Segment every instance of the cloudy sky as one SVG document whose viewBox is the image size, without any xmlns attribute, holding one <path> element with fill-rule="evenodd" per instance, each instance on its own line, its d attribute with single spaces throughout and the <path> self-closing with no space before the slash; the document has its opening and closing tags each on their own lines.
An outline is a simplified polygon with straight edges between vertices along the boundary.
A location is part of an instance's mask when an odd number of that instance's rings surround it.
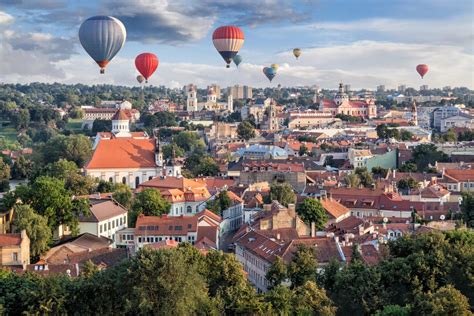
<svg viewBox="0 0 474 316">
<path fill-rule="evenodd" d="M 179 87 L 191 82 L 203 87 L 214 82 L 222 86 L 245 84 L 258 87 L 275 86 L 319 85 L 324 88 L 336 88 L 339 81 L 350 84 L 354 87 L 374 89 L 376 85 L 383 84 L 390 88 L 402 84 L 415 87 L 425 84 L 435 87 L 450 85 L 474 88 L 474 12 L 472 0 L 248 0 L 85 0 L 77 1 L 55 0 L 0 0 L 0 82 L 54 82 L 96 84 L 105 83 L 134 85 L 136 73 L 133 60 L 137 54 L 147 51 L 156 53 L 160 60 L 160 65 L 150 84 Z M 81 22 L 93 15 L 111 15 L 121 19 L 127 30 L 127 43 L 109 65 L 105 75 L 99 75 L 97 65 L 89 58 L 80 45 L 77 34 Z M 239 25 L 245 33 L 245 44 L 240 53 L 245 61 L 238 68 L 225 69 L 223 61 L 213 47 L 211 38 L 213 30 L 219 25 Z M 272 63 L 280 64 L 278 75 L 270 85 L 261 72 L 262 68 Z M 430 64 L 430 72 L 422 81 L 415 72 L 415 66 L 420 63 Z M 296 46 L 304 51 L 297 62 L 290 51 Z"/>
</svg>

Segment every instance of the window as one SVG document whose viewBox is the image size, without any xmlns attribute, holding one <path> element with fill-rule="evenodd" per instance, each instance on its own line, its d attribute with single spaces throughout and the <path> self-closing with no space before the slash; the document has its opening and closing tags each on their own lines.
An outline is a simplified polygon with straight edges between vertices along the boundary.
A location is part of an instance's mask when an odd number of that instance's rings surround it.
<svg viewBox="0 0 474 316">
<path fill-rule="evenodd" d="M 111 223 L 109 221 L 108 226 L 108 230 L 112 229 L 111 228 Z"/>
<path fill-rule="evenodd" d="M 113 183 L 111 182 L 113 182 L 113 178 L 111 177 L 109 177 L 109 182 Z"/>
<path fill-rule="evenodd" d="M 112 221 L 112 228 L 115 228 L 115 221 Z"/>
<path fill-rule="evenodd" d="M 135 179 L 135 187 L 139 187 L 138 186 L 140 182 L 140 178 L 137 176 Z"/>
<path fill-rule="evenodd" d="M 191 213 L 192 211 L 192 210 L 191 206 L 187 206 L 187 213 Z"/>
<path fill-rule="evenodd" d="M 18 261 L 18 253 L 17 252 L 13 252 L 12 255 L 12 260 L 14 261 Z"/>
<path fill-rule="evenodd" d="M 126 177 L 122 177 L 122 183 L 125 184 L 126 184 Z"/>
<path fill-rule="evenodd" d="M 150 176 L 149 175 L 148 180 L 152 180 L 152 178 L 154 177 Z"/>
<path fill-rule="evenodd" d="M 99 232 L 102 233 L 103 231 L 103 226 L 101 225 L 99 225 Z"/>
</svg>

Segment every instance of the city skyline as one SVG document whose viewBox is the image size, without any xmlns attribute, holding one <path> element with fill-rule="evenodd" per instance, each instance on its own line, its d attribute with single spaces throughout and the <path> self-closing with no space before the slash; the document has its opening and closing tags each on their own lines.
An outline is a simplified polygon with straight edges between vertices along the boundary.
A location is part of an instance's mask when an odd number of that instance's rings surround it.
<svg viewBox="0 0 474 316">
<path fill-rule="evenodd" d="M 289 1 L 269 1 L 259 4 L 244 0 L 236 4 L 229 1 L 137 1 L 132 5 L 125 1 L 84 1 L 79 4 L 58 0 L 37 1 L 33 4 L 22 1 L 2 0 L 0 11 L 0 56 L 4 62 L 0 66 L 0 81 L 7 83 L 48 82 L 135 85 L 137 72 L 133 63 L 135 56 L 147 50 L 158 55 L 160 66 L 149 82 L 153 85 L 163 85 L 173 88 L 192 83 L 202 87 L 215 83 L 223 87 L 239 84 L 260 87 L 317 85 L 322 88 L 336 89 L 338 82 L 350 83 L 353 89 L 367 88 L 371 89 L 384 84 L 388 89 L 403 85 L 417 88 L 425 84 L 431 87 L 456 86 L 473 87 L 474 58 L 472 48 L 472 3 L 468 1 L 419 1 L 415 4 L 408 1 L 396 1 L 375 6 L 375 1 L 304 1 L 300 3 Z M 126 25 L 128 35 L 126 44 L 109 66 L 104 76 L 99 76 L 97 67 L 80 46 L 77 34 L 80 25 L 86 18 L 99 14 L 114 15 Z M 212 45 L 211 34 L 217 26 L 235 23 L 242 28 L 247 39 L 240 53 L 245 59 L 239 68 L 225 69 L 222 60 Z M 260 70 L 271 63 L 280 63 L 279 73 L 270 85 Z M 414 67 L 420 63 L 430 64 L 430 71 L 422 81 L 416 72 Z M 304 52 L 299 60 L 294 60 L 291 49 L 300 46 Z M 29 60 L 29 63 L 18 63 L 17 60 Z"/>
</svg>

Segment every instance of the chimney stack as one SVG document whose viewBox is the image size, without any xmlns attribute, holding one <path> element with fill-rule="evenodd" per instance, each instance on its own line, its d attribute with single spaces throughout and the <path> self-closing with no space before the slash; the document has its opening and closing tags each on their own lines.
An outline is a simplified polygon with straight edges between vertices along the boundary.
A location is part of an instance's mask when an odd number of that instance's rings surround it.
<svg viewBox="0 0 474 316">
<path fill-rule="evenodd" d="M 314 237 L 312 238 L 316 237 L 316 227 L 315 222 L 311 222 L 311 237 Z"/>
<path fill-rule="evenodd" d="M 288 204 L 288 209 L 292 217 L 295 217 L 296 215 L 296 208 L 295 204 L 291 203 L 292 204 Z"/>
</svg>

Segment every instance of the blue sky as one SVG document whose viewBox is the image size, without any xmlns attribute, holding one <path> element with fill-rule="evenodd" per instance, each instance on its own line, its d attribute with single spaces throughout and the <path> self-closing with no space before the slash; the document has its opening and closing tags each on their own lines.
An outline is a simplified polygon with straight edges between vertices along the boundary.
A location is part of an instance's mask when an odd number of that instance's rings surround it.
<svg viewBox="0 0 474 316">
<path fill-rule="evenodd" d="M 236 84 L 247 84 L 260 87 L 281 84 L 285 86 L 300 85 L 315 85 L 334 89 L 340 80 L 358 88 L 373 88 L 380 83 L 395 88 L 399 83 L 417 87 L 422 84 L 438 87 L 449 85 L 474 87 L 473 2 L 465 0 L 391 0 L 303 0 L 299 1 L 279 0 L 194 0 L 104 0 L 100 1 L 28 0 L 0 0 L 0 82 L 29 82 L 34 81 L 96 84 L 107 83 L 133 85 L 136 74 L 133 63 L 134 57 L 145 50 L 156 53 L 160 60 L 160 66 L 150 83 L 178 87 L 191 82 L 203 86 L 214 83 L 224 86 Z M 78 29 L 82 21 L 92 15 L 113 15 L 123 21 L 127 29 L 127 43 L 108 67 L 106 75 L 99 77 L 97 68 L 82 49 L 77 38 Z M 246 39 L 241 54 L 245 60 L 239 69 L 224 69 L 222 60 L 212 45 L 211 34 L 216 27 L 227 24 L 239 25 L 245 31 Z M 280 64 L 280 71 L 272 84 L 268 83 L 261 72 L 261 68 L 275 62 Z M 430 64 L 430 72 L 422 82 L 413 69 L 419 63 Z M 293 47 L 303 48 L 301 59 L 296 62 L 290 53 Z M 30 63 L 18 63 L 22 58 L 29 59 Z"/>
</svg>

